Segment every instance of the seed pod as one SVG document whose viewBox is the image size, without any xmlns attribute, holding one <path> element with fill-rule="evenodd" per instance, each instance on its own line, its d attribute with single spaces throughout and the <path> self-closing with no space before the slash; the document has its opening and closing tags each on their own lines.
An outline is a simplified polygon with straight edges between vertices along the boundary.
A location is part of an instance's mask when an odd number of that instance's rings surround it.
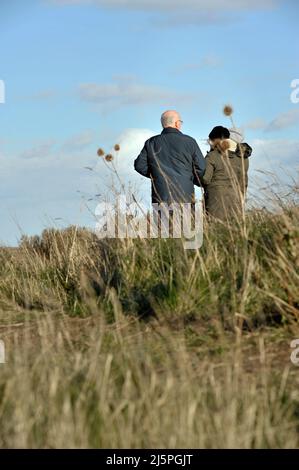
<svg viewBox="0 0 299 470">
<path fill-rule="evenodd" d="M 105 155 L 105 151 L 101 148 L 99 148 L 97 152 L 97 154 L 100 158 L 101 157 Z"/>
<path fill-rule="evenodd" d="M 223 109 L 223 111 L 224 115 L 229 116 L 231 116 L 233 114 L 233 110 L 232 106 L 228 105 L 225 105 Z"/>
</svg>

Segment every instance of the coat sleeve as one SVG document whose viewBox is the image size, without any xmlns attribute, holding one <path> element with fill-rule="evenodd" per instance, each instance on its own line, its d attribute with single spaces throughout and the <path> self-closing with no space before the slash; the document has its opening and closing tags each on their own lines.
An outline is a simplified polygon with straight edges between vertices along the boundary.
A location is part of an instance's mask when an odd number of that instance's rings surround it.
<svg viewBox="0 0 299 470">
<path fill-rule="evenodd" d="M 196 141 L 194 141 L 194 152 L 192 156 L 193 162 L 193 170 L 194 176 L 193 181 L 195 185 L 200 186 L 201 186 L 202 178 L 205 171 L 206 163 L 202 153 Z"/>
<path fill-rule="evenodd" d="M 147 148 L 146 144 L 145 144 L 141 152 L 134 162 L 134 167 L 137 172 L 143 176 L 150 178 L 149 168 L 148 161 L 148 155 Z"/>
<path fill-rule="evenodd" d="M 245 166 L 244 164 L 245 168 L 244 167 L 245 171 L 245 187 L 247 191 L 248 188 L 248 177 L 249 163 L 248 159 L 245 159 Z"/>
<path fill-rule="evenodd" d="M 212 179 L 214 173 L 215 167 L 214 159 L 212 154 L 208 154 L 206 158 L 205 159 L 206 165 L 206 169 L 203 178 L 202 178 L 204 185 L 206 185 L 210 183 Z"/>
</svg>

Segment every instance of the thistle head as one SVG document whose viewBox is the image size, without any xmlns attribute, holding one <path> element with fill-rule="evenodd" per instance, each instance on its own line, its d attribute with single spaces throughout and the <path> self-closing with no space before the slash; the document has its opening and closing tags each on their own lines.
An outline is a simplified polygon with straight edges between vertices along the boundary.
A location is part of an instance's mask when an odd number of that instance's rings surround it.
<svg viewBox="0 0 299 470">
<path fill-rule="evenodd" d="M 100 147 L 97 151 L 97 155 L 100 157 L 103 157 L 105 155 L 105 151 L 101 148 Z"/>
<path fill-rule="evenodd" d="M 233 110 L 232 106 L 228 105 L 225 105 L 223 109 L 223 112 L 225 116 L 231 116 L 233 114 Z"/>
</svg>

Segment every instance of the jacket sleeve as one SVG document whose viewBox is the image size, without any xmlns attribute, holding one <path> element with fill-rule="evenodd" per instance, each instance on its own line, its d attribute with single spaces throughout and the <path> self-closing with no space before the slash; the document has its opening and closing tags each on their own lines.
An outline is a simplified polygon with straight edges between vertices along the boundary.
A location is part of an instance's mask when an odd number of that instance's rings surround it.
<svg viewBox="0 0 299 470">
<path fill-rule="evenodd" d="M 194 141 L 195 146 L 194 148 L 194 152 L 192 156 L 193 162 L 193 175 L 194 173 L 193 183 L 198 186 L 201 186 L 202 178 L 204 174 L 206 165 L 205 159 L 196 141 Z"/>
<path fill-rule="evenodd" d="M 134 162 L 134 167 L 137 172 L 143 176 L 150 178 L 149 168 L 148 161 L 148 157 L 147 148 L 146 144 L 145 144 L 141 152 L 137 158 Z"/>
<path fill-rule="evenodd" d="M 202 178 L 204 185 L 206 185 L 210 183 L 212 179 L 214 173 L 215 167 L 214 159 L 212 154 L 208 154 L 205 159 L 206 165 L 206 169 L 203 178 Z"/>
</svg>

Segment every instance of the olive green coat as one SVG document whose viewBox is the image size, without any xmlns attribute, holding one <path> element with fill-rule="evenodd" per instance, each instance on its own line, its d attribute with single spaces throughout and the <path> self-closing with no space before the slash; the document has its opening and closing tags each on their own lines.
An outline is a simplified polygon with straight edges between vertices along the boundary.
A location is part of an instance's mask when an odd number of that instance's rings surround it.
<svg viewBox="0 0 299 470">
<path fill-rule="evenodd" d="M 209 152 L 206 157 L 206 170 L 203 179 L 203 183 L 205 191 L 205 206 L 207 214 L 224 221 L 235 215 L 240 216 L 244 203 L 248 182 L 248 173 L 249 163 L 248 158 L 252 152 L 250 145 L 245 144 L 238 144 L 237 149 L 233 152 L 229 150 L 223 150 L 219 146 L 215 149 Z"/>
</svg>

